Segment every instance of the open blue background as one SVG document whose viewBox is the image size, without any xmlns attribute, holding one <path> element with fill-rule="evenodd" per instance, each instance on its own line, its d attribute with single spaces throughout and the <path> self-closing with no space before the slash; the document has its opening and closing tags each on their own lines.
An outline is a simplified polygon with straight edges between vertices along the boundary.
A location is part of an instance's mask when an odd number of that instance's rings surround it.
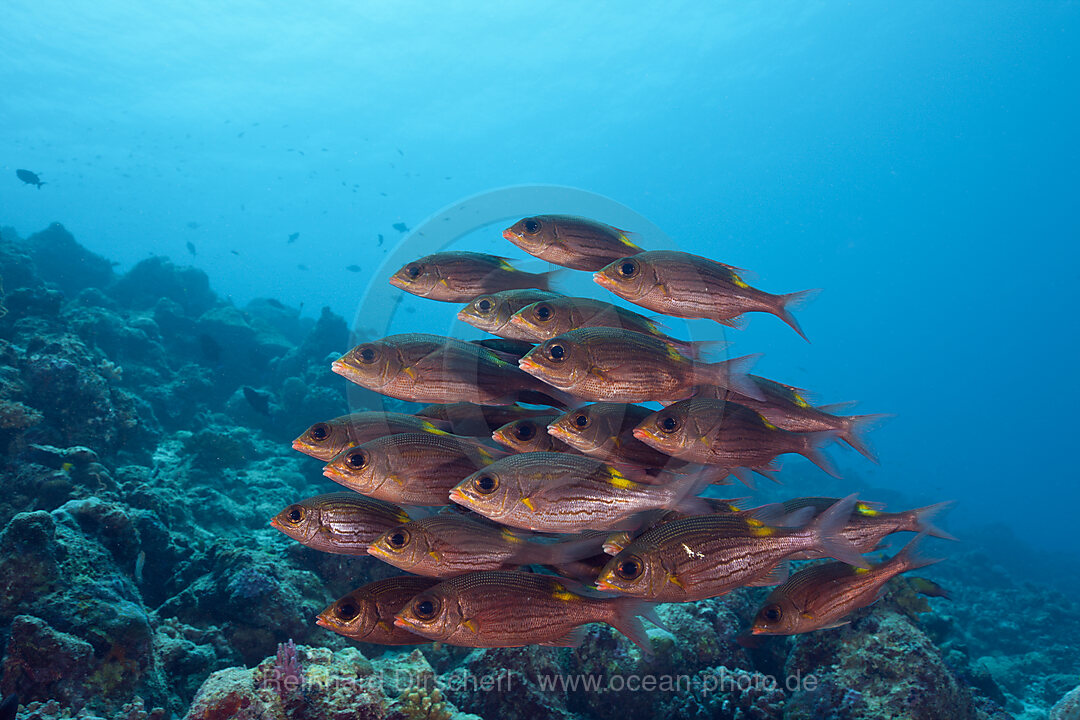
<svg viewBox="0 0 1080 720">
<path fill-rule="evenodd" d="M 312 312 L 327 304 L 350 319 L 384 252 L 400 237 L 392 223 L 415 225 L 439 208 L 483 190 L 524 183 L 555 183 L 605 194 L 651 219 L 683 248 L 754 270 L 760 287 L 778 292 L 821 286 L 826 292 L 799 316 L 814 344 L 808 346 L 776 319 L 758 315 L 737 340 L 736 352 L 768 351 L 760 373 L 817 390 L 821 401 L 861 400 L 860 410 L 896 412 L 897 418 L 874 434 L 881 469 L 844 455 L 844 466 L 873 483 L 903 489 L 920 502 L 956 497 L 955 521 L 1003 521 L 1038 547 L 1078 549 L 1070 512 L 1080 498 L 1076 466 L 1078 221 L 1080 4 L 1074 2 L 846 3 L 383 3 L 187 2 L 8 0 L 0 26 L 0 221 L 26 235 L 59 220 L 86 246 L 128 266 L 152 252 L 206 268 L 216 288 L 239 303 L 269 295 Z M 14 168 L 34 169 L 48 184 L 39 191 L 16 180 Z M 434 328 L 445 328 L 449 307 L 432 310 Z M 521 256 L 493 234 L 491 246 Z"/>
</svg>

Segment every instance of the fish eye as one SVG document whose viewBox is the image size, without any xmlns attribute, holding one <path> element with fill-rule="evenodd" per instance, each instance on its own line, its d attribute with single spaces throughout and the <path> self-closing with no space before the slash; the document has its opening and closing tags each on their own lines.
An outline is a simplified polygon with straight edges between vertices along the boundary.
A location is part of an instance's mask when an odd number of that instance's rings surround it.
<svg viewBox="0 0 1080 720">
<path fill-rule="evenodd" d="M 665 415 L 658 420 L 658 425 L 663 432 L 670 433 L 677 431 L 680 425 L 678 418 L 673 415 Z"/>
<path fill-rule="evenodd" d="M 434 598 L 424 598 L 415 603 L 413 607 L 413 612 L 416 617 L 423 621 L 431 620 L 435 618 L 439 611 L 439 601 Z"/>
<path fill-rule="evenodd" d="M 542 224 L 537 218 L 528 218 L 523 221 L 523 228 L 526 233 L 531 235 L 536 234 L 541 230 Z"/>
<path fill-rule="evenodd" d="M 559 343 L 552 343 L 547 346 L 545 353 L 548 359 L 555 362 L 560 362 L 565 359 L 567 352 L 565 347 Z"/>
<path fill-rule="evenodd" d="M 423 273 L 423 265 L 419 263 L 410 263 L 405 268 L 405 272 L 412 280 L 417 278 Z"/>
<path fill-rule="evenodd" d="M 367 462 L 366 454 L 361 450 L 357 449 L 349 452 L 345 457 L 344 460 L 345 465 L 352 469 L 358 470 L 363 468 L 366 466 Z"/>
<path fill-rule="evenodd" d="M 486 315 L 490 313 L 494 306 L 494 304 L 489 297 L 484 297 L 479 299 L 475 303 L 475 307 L 479 313 Z"/>
<path fill-rule="evenodd" d="M 643 570 L 643 564 L 637 557 L 632 557 L 620 562 L 616 568 L 616 574 L 621 578 L 625 580 L 633 580 L 639 577 Z"/>
<path fill-rule="evenodd" d="M 493 493 L 498 488 L 498 479 L 494 476 L 485 474 L 478 477 L 473 481 L 473 487 L 477 492 L 485 495 Z"/>
<path fill-rule="evenodd" d="M 310 428 L 309 435 L 313 441 L 322 442 L 329 438 L 331 431 L 330 426 L 326 423 L 317 423 Z"/>
<path fill-rule="evenodd" d="M 359 615 L 359 609 L 355 604 L 350 601 L 341 601 L 335 607 L 335 614 L 340 620 L 349 621 L 353 619 Z"/>
<path fill-rule="evenodd" d="M 370 346 L 366 346 L 359 349 L 357 355 L 361 363 L 366 364 L 371 364 L 375 362 L 378 356 L 378 354 L 375 348 Z"/>
<path fill-rule="evenodd" d="M 407 530 L 399 529 L 391 533 L 387 538 L 387 544 L 394 549 L 400 549 L 405 547 L 409 542 L 410 536 Z"/>
<path fill-rule="evenodd" d="M 578 412 L 572 419 L 572 421 L 577 428 L 582 429 L 587 428 L 590 423 L 590 419 L 587 414 L 583 412 Z"/>
<path fill-rule="evenodd" d="M 305 515 L 303 506 L 298 505 L 291 505 L 286 512 L 286 517 L 290 523 L 299 523 L 303 520 Z"/>
<path fill-rule="evenodd" d="M 628 259 L 623 261 L 619 264 L 618 271 L 623 278 L 633 278 L 639 272 L 639 265 L 636 260 Z"/>
<path fill-rule="evenodd" d="M 538 304 L 534 310 L 534 315 L 536 319 L 542 322 L 548 321 L 552 318 L 553 314 L 551 307 L 546 304 Z"/>
<path fill-rule="evenodd" d="M 779 622 L 783 616 L 783 612 L 779 605 L 772 604 L 762 610 L 762 615 L 765 620 L 771 623 Z"/>
<path fill-rule="evenodd" d="M 514 429 L 514 435 L 518 440 L 527 441 L 533 439 L 536 434 L 536 428 L 530 423 L 524 422 L 517 425 Z"/>
</svg>

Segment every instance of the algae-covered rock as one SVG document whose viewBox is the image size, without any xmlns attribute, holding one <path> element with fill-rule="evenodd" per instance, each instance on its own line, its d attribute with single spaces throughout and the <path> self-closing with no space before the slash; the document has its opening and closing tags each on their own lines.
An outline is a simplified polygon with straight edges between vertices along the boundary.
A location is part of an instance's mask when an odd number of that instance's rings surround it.
<svg viewBox="0 0 1080 720">
<path fill-rule="evenodd" d="M 52 223 L 48 228 L 27 238 L 25 244 L 28 254 L 35 264 L 42 278 L 57 285 L 69 297 L 75 297 L 80 290 L 89 287 L 105 288 L 114 280 L 112 264 L 104 258 L 86 249 L 59 223 Z"/>
</svg>

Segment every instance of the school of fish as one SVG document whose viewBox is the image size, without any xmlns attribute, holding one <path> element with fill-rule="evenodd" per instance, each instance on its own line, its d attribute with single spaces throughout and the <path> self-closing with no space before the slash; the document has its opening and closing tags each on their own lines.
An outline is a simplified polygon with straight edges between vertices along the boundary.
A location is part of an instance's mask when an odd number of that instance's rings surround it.
<svg viewBox="0 0 1080 720">
<path fill-rule="evenodd" d="M 894 513 L 855 497 L 804 497 L 755 507 L 710 496 L 712 486 L 741 481 L 752 487 L 754 474 L 777 479 L 777 456 L 795 452 L 839 478 L 823 447 L 840 440 L 876 463 L 864 435 L 886 415 L 839 415 L 836 407 L 812 406 L 802 389 L 750 374 L 757 353 L 714 362 L 706 357 L 723 343 L 686 341 L 668 335 L 657 320 L 608 301 L 617 299 L 676 318 L 705 318 L 737 329 L 751 312 L 771 313 L 807 338 L 791 311 L 817 291 L 772 294 L 748 285 L 740 269 L 685 252 L 644 250 L 628 232 L 591 220 L 557 214 L 523 218 L 503 232 L 504 238 L 536 258 L 592 276 L 610 295 L 605 299 L 564 296 L 551 288 L 552 273 L 525 273 L 503 257 L 471 252 L 439 252 L 408 263 L 390 278 L 391 285 L 429 300 L 465 304 L 456 317 L 494 337 L 472 342 L 422 332 L 364 341 L 333 362 L 332 370 L 364 388 L 404 401 L 429 404 L 413 413 L 366 411 L 317 422 L 294 441 L 293 448 L 325 463 L 324 475 L 348 490 L 303 499 L 278 512 L 270 524 L 300 543 L 323 552 L 372 556 L 407 573 L 361 586 L 324 610 L 315 622 L 355 641 L 391 645 L 439 642 L 470 647 L 579 646 L 587 623 L 609 623 L 647 654 L 652 653 L 642 618 L 659 625 L 655 604 L 715 598 L 740 587 L 774 586 L 748 630 L 755 635 L 793 634 L 843 625 L 853 611 L 877 601 L 891 577 L 936 562 L 920 549 L 926 536 L 953 539 L 933 523 L 949 502 Z M 864 557 L 896 532 L 917 533 L 893 558 L 872 564 Z M 813 561 L 802 568 L 792 574 L 791 562 Z"/>
</svg>

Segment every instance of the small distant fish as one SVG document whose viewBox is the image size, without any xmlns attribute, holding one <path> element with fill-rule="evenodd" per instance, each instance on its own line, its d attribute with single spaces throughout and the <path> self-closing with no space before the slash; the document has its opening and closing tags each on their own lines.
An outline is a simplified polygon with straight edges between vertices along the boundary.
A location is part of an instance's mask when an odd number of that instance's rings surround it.
<svg viewBox="0 0 1080 720">
<path fill-rule="evenodd" d="M 952 599 L 948 591 L 937 583 L 926 578 L 913 576 L 908 579 L 914 590 L 920 594 L 929 597 L 939 597 L 947 599 Z"/>
<path fill-rule="evenodd" d="M 631 241 L 627 232 L 608 225 L 584 218 L 558 215 L 546 215 L 526 218 L 503 231 L 503 237 L 535 257 L 566 267 L 579 270 L 598 271 L 619 258 L 642 252 L 641 248 Z"/>
<path fill-rule="evenodd" d="M 418 296 L 445 302 L 469 302 L 481 295 L 508 290 L 533 288 L 547 291 L 554 272 L 532 273 L 519 270 L 503 257 L 483 253 L 450 251 L 430 254 L 408 263 L 397 271 L 389 280 L 390 284 Z"/>
<path fill-rule="evenodd" d="M 317 616 L 316 624 L 355 641 L 386 645 L 406 645 L 428 643 L 428 639 L 395 625 L 395 616 L 412 598 L 437 584 L 438 580 L 434 578 L 410 576 L 398 576 L 371 582 L 341 598 Z"/>
<path fill-rule="evenodd" d="M 354 264 L 348 265 L 345 269 L 350 272 L 355 272 L 353 273 L 359 272 L 362 270 L 361 266 Z"/>
<path fill-rule="evenodd" d="M 271 519 L 270 525 L 303 545 L 328 553 L 359 556 L 367 554 L 371 543 L 387 531 L 411 520 L 409 514 L 397 505 L 351 492 L 338 492 L 314 496 L 289 505 Z"/>
<path fill-rule="evenodd" d="M 819 564 L 799 571 L 770 593 L 754 619 L 752 634 L 789 635 L 846 625 L 851 621 L 844 619 L 854 610 L 871 605 L 884 595 L 886 583 L 896 575 L 939 562 L 941 558 L 931 558 L 920 554 L 919 545 L 925 536 L 920 534 L 891 559 L 868 569 L 853 567 L 841 562 Z"/>
<path fill-rule="evenodd" d="M 290 244 L 296 241 L 300 236 L 300 232 L 292 232 L 288 237 L 287 244 Z"/>
<path fill-rule="evenodd" d="M 234 250 L 230 250 L 230 253 L 234 255 L 239 256 L 240 254 L 238 251 Z"/>
<path fill-rule="evenodd" d="M 404 155 L 403 151 L 399 148 L 396 149 L 399 155 L 403 157 Z"/>
<path fill-rule="evenodd" d="M 396 230 L 401 233 L 406 233 L 409 229 L 404 222 L 393 223 L 392 227 Z"/>
<path fill-rule="evenodd" d="M 31 171 L 23 169 L 16 169 L 16 176 L 26 184 L 36 185 L 38 189 L 46 183 L 41 181 L 38 175 Z"/>
<path fill-rule="evenodd" d="M 269 393 L 261 392 L 248 386 L 243 386 L 242 391 L 245 398 L 249 405 L 257 412 L 265 416 L 270 416 L 270 402 L 271 396 Z"/>
<path fill-rule="evenodd" d="M 585 638 L 584 624 L 602 622 L 612 626 L 641 648 L 644 653 L 650 653 L 650 641 L 638 616 L 650 617 L 648 606 L 625 598 L 593 597 L 574 592 L 567 587 L 570 581 L 552 576 L 515 571 L 496 570 L 471 573 L 446 580 L 412 598 L 395 618 L 395 625 L 436 641 L 467 647 L 515 647 L 533 644 L 568 647 L 579 647 Z"/>
<path fill-rule="evenodd" d="M 820 290 L 815 289 L 780 295 L 768 293 L 752 287 L 739 276 L 739 269 L 703 257 L 682 252 L 665 250 L 639 253 L 616 260 L 593 274 L 594 281 L 625 300 L 654 311 L 677 317 L 710 319 L 727 326 L 738 328 L 742 326 L 741 316 L 750 312 L 762 312 L 776 315 L 798 333 L 804 340 L 808 339 L 792 313 L 792 309 L 816 296 Z"/>
<path fill-rule="evenodd" d="M 194 257 L 197 255 L 196 248 L 194 244 L 190 241 L 186 242 L 186 247 L 189 253 Z"/>
</svg>

